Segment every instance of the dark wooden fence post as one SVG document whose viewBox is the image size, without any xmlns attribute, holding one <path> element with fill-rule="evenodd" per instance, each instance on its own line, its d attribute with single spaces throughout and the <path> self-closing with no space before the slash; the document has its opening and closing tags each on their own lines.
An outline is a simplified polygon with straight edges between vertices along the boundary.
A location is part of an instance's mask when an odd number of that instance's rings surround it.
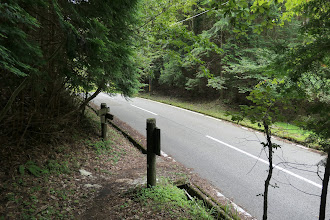
<svg viewBox="0 0 330 220">
<path fill-rule="evenodd" d="M 109 110 L 108 109 L 106 103 L 101 103 L 100 115 L 101 123 L 101 136 L 104 141 L 108 140 L 107 139 L 107 130 L 106 115 Z"/>
<path fill-rule="evenodd" d="M 148 188 L 152 187 L 156 185 L 156 155 L 160 155 L 160 131 L 156 126 L 156 120 L 153 118 L 149 118 L 151 119 L 147 119 L 147 186 Z"/>
</svg>

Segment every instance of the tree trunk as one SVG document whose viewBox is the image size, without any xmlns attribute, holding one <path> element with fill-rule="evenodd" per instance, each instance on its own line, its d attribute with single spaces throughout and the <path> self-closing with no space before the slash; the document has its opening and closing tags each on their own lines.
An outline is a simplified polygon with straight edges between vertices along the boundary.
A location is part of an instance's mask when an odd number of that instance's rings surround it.
<svg viewBox="0 0 330 220">
<path fill-rule="evenodd" d="M 149 89 L 148 90 L 150 94 L 152 90 L 152 79 L 150 74 L 149 76 Z"/>
<path fill-rule="evenodd" d="M 80 110 L 82 110 L 89 102 L 90 101 L 96 97 L 99 93 L 101 93 L 103 86 L 100 86 L 89 98 L 84 99 L 84 101 L 79 107 Z"/>
<path fill-rule="evenodd" d="M 77 112 L 78 111 L 81 111 L 82 111 L 89 102 L 90 101 L 96 97 L 100 92 L 101 94 L 102 88 L 102 86 L 100 86 L 93 94 L 82 102 L 77 109 L 75 109 L 72 111 L 64 115 L 62 115 L 62 118 L 69 117 L 73 114 Z M 81 116 L 81 112 L 80 113 Z M 78 119 L 80 119 L 79 117 Z"/>
<path fill-rule="evenodd" d="M 85 113 L 86 107 L 86 106 L 85 104 L 82 108 L 81 113 L 80 119 L 81 121 Z M 86 101 L 88 97 L 88 93 L 86 90 L 85 92 L 84 96 L 85 94 L 84 101 Z"/>
<path fill-rule="evenodd" d="M 268 201 L 268 189 L 270 184 L 271 176 L 272 178 L 273 166 L 273 148 L 271 140 L 271 133 L 268 124 L 264 123 L 264 127 L 265 129 L 264 131 L 266 135 L 267 141 L 267 143 L 263 146 L 267 146 L 268 148 L 268 153 L 269 169 L 267 178 L 265 182 L 264 196 L 263 213 L 263 220 L 267 220 Z"/>
<path fill-rule="evenodd" d="M 328 187 L 330 171 L 330 160 L 329 156 L 330 150 L 329 148 L 328 152 L 326 164 L 325 169 L 324 177 L 322 183 L 322 190 L 320 206 L 319 216 L 319 220 L 323 220 L 325 219 L 326 203 Z"/>
</svg>

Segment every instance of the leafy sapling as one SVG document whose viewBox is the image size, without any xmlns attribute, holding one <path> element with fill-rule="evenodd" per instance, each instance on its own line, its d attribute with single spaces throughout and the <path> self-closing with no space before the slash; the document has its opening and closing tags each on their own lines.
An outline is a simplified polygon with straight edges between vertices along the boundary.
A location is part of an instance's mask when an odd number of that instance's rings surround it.
<svg viewBox="0 0 330 220">
<path fill-rule="evenodd" d="M 272 132 L 271 125 L 283 119 L 282 115 L 280 113 L 280 108 L 283 108 L 283 106 L 287 106 L 290 101 L 289 97 L 284 95 L 282 91 L 282 85 L 284 84 L 284 80 L 279 81 L 279 80 L 275 78 L 271 80 L 265 80 L 256 85 L 256 87 L 251 92 L 247 99 L 251 101 L 252 104 L 250 106 L 244 105 L 241 106 L 241 114 L 235 115 L 232 118 L 233 120 L 240 121 L 246 118 L 250 119 L 252 123 L 258 123 L 258 126 L 262 129 L 265 136 L 266 140 L 265 142 L 261 142 L 261 144 L 266 150 L 268 154 L 268 160 L 269 164 L 267 177 L 265 181 L 265 185 L 263 194 L 263 220 L 267 220 L 268 200 L 268 193 L 274 167 L 273 164 L 273 157 L 274 151 L 281 146 L 272 142 Z M 278 187 L 276 184 L 274 188 Z"/>
</svg>

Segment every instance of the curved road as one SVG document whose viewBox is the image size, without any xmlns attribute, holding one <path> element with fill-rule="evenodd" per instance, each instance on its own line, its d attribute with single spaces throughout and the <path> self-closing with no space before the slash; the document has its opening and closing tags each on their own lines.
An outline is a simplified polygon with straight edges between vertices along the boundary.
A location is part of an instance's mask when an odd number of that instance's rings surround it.
<svg viewBox="0 0 330 220">
<path fill-rule="evenodd" d="M 263 193 L 268 166 L 267 157 L 260 143 L 265 140 L 263 134 L 220 120 L 201 114 L 164 104 L 139 98 L 135 98 L 127 100 L 119 95 L 112 97 L 101 92 L 93 101 L 98 105 L 104 101 L 110 107 L 111 113 L 141 133 L 146 134 L 146 118 L 156 118 L 158 126 L 161 130 L 162 151 L 168 154 L 187 167 L 192 169 L 202 177 L 208 180 L 220 190 L 222 194 L 229 198 L 257 219 L 262 219 L 263 197 L 257 195 Z M 303 147 L 272 139 L 282 147 L 275 151 L 274 160 L 275 167 L 271 184 L 276 187 L 269 187 L 268 219 L 285 220 L 307 220 L 318 219 L 318 215 L 322 182 L 317 173 L 317 165 L 324 157 Z M 327 220 L 330 218 L 330 201 L 328 196 Z M 320 167 L 320 175 L 323 176 L 324 168 Z"/>
</svg>

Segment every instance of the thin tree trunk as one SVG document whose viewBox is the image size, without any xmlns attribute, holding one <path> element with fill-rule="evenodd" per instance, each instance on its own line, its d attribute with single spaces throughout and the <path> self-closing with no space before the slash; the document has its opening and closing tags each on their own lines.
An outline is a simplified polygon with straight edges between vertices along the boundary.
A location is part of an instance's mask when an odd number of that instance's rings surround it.
<svg viewBox="0 0 330 220">
<path fill-rule="evenodd" d="M 269 169 L 267 178 L 265 181 L 264 197 L 263 212 L 263 220 L 267 220 L 268 202 L 268 191 L 273 170 L 273 148 L 271 140 L 271 134 L 269 128 L 269 127 L 265 122 L 264 124 L 265 132 L 267 140 L 266 146 L 268 147 L 268 151 Z"/>
<path fill-rule="evenodd" d="M 81 111 L 88 103 L 90 101 L 96 97 L 100 92 L 101 94 L 102 88 L 103 87 L 99 87 L 90 97 L 84 100 L 82 104 L 80 104 L 80 106 L 72 111 L 62 116 L 62 119 L 67 117 L 71 117 L 70 116 L 78 111 Z M 77 119 L 79 120 L 80 118 L 78 117 Z"/>
<path fill-rule="evenodd" d="M 322 183 L 322 190 L 320 206 L 319 216 L 319 220 L 323 220 L 325 219 L 326 203 L 328 187 L 330 171 L 330 160 L 329 156 L 330 150 L 328 150 L 328 154 L 326 163 L 324 177 Z"/>
<path fill-rule="evenodd" d="M 82 110 L 89 102 L 90 101 L 96 97 L 100 92 L 101 94 L 102 88 L 103 87 L 99 87 L 90 97 L 85 99 L 83 103 L 80 105 L 79 109 Z"/>
</svg>

